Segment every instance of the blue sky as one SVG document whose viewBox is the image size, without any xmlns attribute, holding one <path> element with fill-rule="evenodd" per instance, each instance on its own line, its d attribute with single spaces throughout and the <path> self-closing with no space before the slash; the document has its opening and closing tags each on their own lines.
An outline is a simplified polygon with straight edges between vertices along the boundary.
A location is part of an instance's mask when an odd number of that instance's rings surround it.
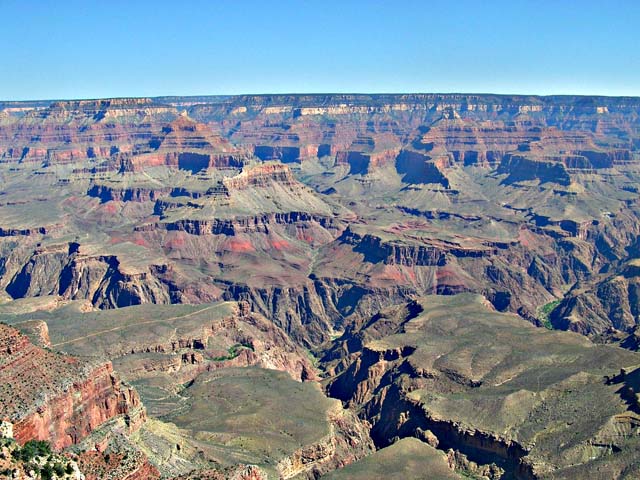
<svg viewBox="0 0 640 480">
<path fill-rule="evenodd" d="M 100 1 L 0 0 L 0 99 L 85 98 L 125 96 L 323 92 L 487 92 L 498 93 L 640 95 L 640 2 L 634 0 L 444 1 L 267 1 Z"/>
</svg>

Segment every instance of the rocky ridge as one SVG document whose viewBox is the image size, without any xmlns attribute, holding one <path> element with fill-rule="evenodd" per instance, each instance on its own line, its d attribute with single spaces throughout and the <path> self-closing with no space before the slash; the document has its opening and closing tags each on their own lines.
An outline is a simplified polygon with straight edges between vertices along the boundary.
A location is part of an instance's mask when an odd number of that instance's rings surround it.
<svg viewBox="0 0 640 480">
<path fill-rule="evenodd" d="M 637 98 L 426 95 L 290 95 L 102 100 L 54 103 L 0 104 L 0 219 L 0 316 L 24 331 L 35 346 L 93 357 L 95 385 L 87 378 L 78 384 L 98 399 L 113 375 L 105 360 L 136 387 L 153 418 L 132 433 L 121 415 L 96 430 L 97 421 L 73 434 L 89 442 L 77 451 L 90 475 L 138 478 L 146 476 L 219 477 L 318 476 L 326 474 L 388 472 L 405 452 L 421 452 L 426 463 L 405 468 L 431 469 L 447 478 L 464 474 L 490 478 L 580 478 L 600 470 L 613 479 L 635 474 L 637 415 L 635 353 L 638 348 L 636 276 L 640 126 Z M 203 413 L 202 395 L 224 408 L 229 399 L 210 385 L 238 388 L 254 374 L 254 384 L 308 398 L 322 422 L 323 435 L 309 436 L 293 424 L 273 435 L 286 449 L 269 457 L 250 428 L 235 440 L 224 435 L 231 427 Z M 237 411 L 276 418 L 268 395 L 248 396 Z M 342 400 L 349 410 L 326 409 L 321 397 L 307 390 L 321 372 L 329 394 Z M 323 358 L 319 373 L 305 351 L 308 347 Z M 58 428 L 53 420 L 30 434 Z M 574 330 L 590 339 L 546 329 Z M 585 425 L 577 411 L 597 419 Z M 378 451 L 372 455 L 368 424 Z M 268 368 L 287 373 L 273 377 Z"/>
</svg>

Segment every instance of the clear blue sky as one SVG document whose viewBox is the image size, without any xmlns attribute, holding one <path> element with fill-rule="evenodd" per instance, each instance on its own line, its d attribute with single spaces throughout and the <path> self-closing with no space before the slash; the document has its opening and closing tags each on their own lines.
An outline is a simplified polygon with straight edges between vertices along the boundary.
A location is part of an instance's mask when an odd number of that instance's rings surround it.
<svg viewBox="0 0 640 480">
<path fill-rule="evenodd" d="M 214 1 L 0 0 L 0 99 L 89 98 L 93 97 L 304 92 L 491 92 L 495 93 L 640 95 L 640 0 L 547 0 L 339 1 L 242 1 Z"/>
</svg>

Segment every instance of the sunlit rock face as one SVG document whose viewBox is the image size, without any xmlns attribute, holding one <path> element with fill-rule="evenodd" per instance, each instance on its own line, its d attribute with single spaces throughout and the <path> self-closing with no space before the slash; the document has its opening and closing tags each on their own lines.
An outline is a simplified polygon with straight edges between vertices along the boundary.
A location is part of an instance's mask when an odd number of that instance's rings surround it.
<svg viewBox="0 0 640 480">
<path fill-rule="evenodd" d="M 23 335 L 13 328 L 0 325 L 1 358 L 2 396 L 3 414 L 13 422 L 13 436 L 21 445 L 30 440 L 48 440 L 55 449 L 61 449 L 77 443 L 105 422 L 119 415 L 128 415 L 130 431 L 136 430 L 146 417 L 138 395 L 131 387 L 122 384 L 113 372 L 111 363 L 88 363 L 73 357 L 54 353 L 34 345 Z"/>
<path fill-rule="evenodd" d="M 637 420 L 638 283 L 640 100 L 629 98 L 418 94 L 414 95 L 277 95 L 0 103 L 0 320 L 17 328 L 4 327 L 4 408 L 19 442 L 43 438 L 74 455 L 87 478 L 314 478 L 334 472 L 337 478 L 376 478 L 403 465 L 407 472 L 433 472 L 434 477 L 590 478 L 596 471 L 608 478 L 635 473 Z"/>
</svg>

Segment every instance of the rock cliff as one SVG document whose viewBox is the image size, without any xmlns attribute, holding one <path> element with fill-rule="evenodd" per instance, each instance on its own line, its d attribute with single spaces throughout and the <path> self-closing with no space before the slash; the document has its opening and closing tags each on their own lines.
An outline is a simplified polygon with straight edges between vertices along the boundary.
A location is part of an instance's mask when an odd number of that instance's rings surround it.
<svg viewBox="0 0 640 480">
<path fill-rule="evenodd" d="M 431 468 L 445 476 L 587 478 L 599 470 L 608 478 L 635 473 L 637 417 L 638 288 L 640 101 L 634 98 L 473 95 L 336 95 L 195 96 L 50 102 L 0 102 L 0 319 L 20 328 L 27 337 L 8 333 L 3 373 L 15 389 L 11 410 L 19 437 L 52 438 L 57 448 L 71 445 L 90 476 L 119 478 L 166 477 L 196 478 L 201 470 L 212 478 L 315 477 L 350 463 L 343 475 L 389 472 L 402 458 L 409 472 Z M 142 414 L 139 398 L 117 375 L 136 386 L 152 418 L 134 432 Z M 323 386 L 350 409 L 338 409 L 313 386 L 324 375 Z M 314 428 L 313 432 L 283 417 L 281 406 Z M 323 356 L 319 371 L 308 351 Z M 380 451 L 373 454 L 368 429 Z M 412 464 L 411 451 L 425 458 Z M 256 435 L 256 424 L 270 433 Z"/>
<path fill-rule="evenodd" d="M 110 362 L 100 363 L 83 361 L 77 358 L 52 352 L 35 346 L 23 335 L 13 328 L 0 324 L 0 339 L 2 389 L 1 400 L 3 416 L 8 417 L 14 425 L 14 435 L 17 441 L 22 444 L 29 440 L 49 440 L 54 448 L 60 449 L 76 443 L 107 420 L 119 415 L 126 416 L 129 429 L 135 430 L 144 419 L 145 414 L 137 393 L 130 387 L 121 383 L 114 373 Z"/>
<path fill-rule="evenodd" d="M 513 478 L 561 478 L 578 464 L 584 474 L 605 468 L 614 476 L 629 459 L 623 452 L 633 450 L 638 419 L 634 400 L 628 404 L 619 386 L 620 379 L 602 375 L 616 364 L 637 362 L 636 356 L 617 348 L 594 345 L 584 338 L 566 332 L 550 332 L 528 327 L 514 316 L 496 313 L 483 298 L 459 295 L 451 297 L 426 297 L 404 307 L 384 310 L 360 328 L 347 332 L 324 359 L 338 373 L 328 382 L 328 392 L 354 408 L 372 424 L 372 437 L 378 446 L 387 447 L 398 437 L 416 437 L 443 450 L 451 448 L 463 454 L 474 464 L 496 465 Z M 551 416 L 557 424 L 553 434 L 545 435 L 544 430 Z M 463 472 L 471 465 L 463 461 L 455 466 Z M 582 419 L 575 417 L 575 411 L 590 413 Z M 558 443 L 570 438 L 559 450 Z"/>
</svg>

